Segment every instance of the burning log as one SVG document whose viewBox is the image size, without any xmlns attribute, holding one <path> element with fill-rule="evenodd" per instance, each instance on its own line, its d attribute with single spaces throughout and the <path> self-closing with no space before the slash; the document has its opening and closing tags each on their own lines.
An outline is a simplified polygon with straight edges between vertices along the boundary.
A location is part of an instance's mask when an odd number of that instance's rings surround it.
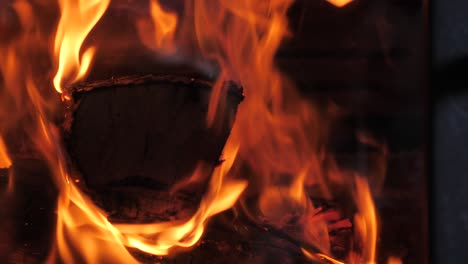
<svg viewBox="0 0 468 264">
<path fill-rule="evenodd" d="M 83 176 L 85 185 L 91 189 L 89 193 L 95 202 L 109 213 L 109 218 L 112 222 L 141 223 L 187 219 L 196 211 L 201 191 L 196 193 L 171 193 L 169 188 L 193 172 L 199 161 L 216 166 L 225 142 L 229 134 L 238 105 L 242 99 L 241 89 L 231 82 L 225 85 L 227 95 L 220 129 L 208 128 L 205 121 L 211 87 L 208 82 L 178 77 L 148 75 L 141 77 L 126 77 L 78 85 L 72 88 L 73 101 L 65 124 L 67 148 L 74 164 Z M 237 263 L 241 262 L 248 263 L 269 262 L 276 260 L 286 263 L 307 262 L 301 250 L 301 244 L 284 233 L 271 227 L 254 224 L 248 219 L 231 219 L 226 223 L 221 222 L 222 217 L 216 219 L 196 248 L 188 253 L 182 253 L 173 259 L 169 258 L 160 259 L 154 256 L 132 251 L 135 256 L 145 262 L 159 260 L 163 263 L 182 262 L 199 263 L 211 259 L 210 263 L 225 262 L 227 254 Z M 335 230 L 340 230 L 349 226 L 337 226 Z M 229 216 L 229 211 L 223 217 Z"/>
<path fill-rule="evenodd" d="M 88 186 L 108 186 L 113 184 L 136 185 L 164 189 L 192 173 L 199 161 L 215 165 L 218 160 L 233 123 L 237 108 L 243 97 L 241 88 L 231 82 L 224 85 L 226 96 L 224 113 L 218 127 L 207 128 L 206 119 L 211 87 L 210 82 L 180 77 L 147 75 L 138 77 L 124 77 L 78 85 L 72 88 L 74 103 L 65 125 L 68 132 L 66 139 L 69 152 L 73 161 L 84 177 Z"/>
</svg>

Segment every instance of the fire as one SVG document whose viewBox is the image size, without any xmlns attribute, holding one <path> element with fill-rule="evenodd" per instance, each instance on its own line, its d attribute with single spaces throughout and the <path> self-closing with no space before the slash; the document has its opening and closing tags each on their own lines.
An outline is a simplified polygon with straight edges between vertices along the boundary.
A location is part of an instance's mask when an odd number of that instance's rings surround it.
<svg viewBox="0 0 468 264">
<path fill-rule="evenodd" d="M 332 264 L 345 264 L 345 263 L 334 259 L 326 255 L 320 253 L 316 254 L 312 254 L 306 250 L 302 248 L 303 249 L 301 249 L 305 256 L 306 256 L 310 259 L 315 260 L 323 260 L 327 261 Z"/>
<path fill-rule="evenodd" d="M 61 184 L 61 192 L 59 197 L 57 225 L 56 229 L 57 235 L 57 250 L 61 260 L 67 263 L 75 263 L 77 256 L 72 252 L 79 252 L 84 262 L 108 262 L 118 261 L 122 263 L 132 263 L 136 262 L 125 247 L 137 248 L 142 251 L 156 255 L 168 255 L 172 250 L 192 247 L 200 238 L 203 233 L 207 220 L 212 216 L 232 207 L 246 187 L 246 182 L 225 179 L 235 159 L 238 147 L 234 145 L 227 145 L 224 151 L 225 162 L 215 169 L 211 178 L 209 191 L 201 202 L 199 210 L 187 222 L 172 222 L 148 224 L 122 224 L 114 225 L 108 221 L 105 213 L 94 205 L 92 201 L 82 193 L 72 182 L 68 181 L 69 177 L 66 173 L 62 163 L 58 160 L 57 177 L 68 180 Z M 55 262 L 54 254 L 50 256 L 49 262 Z"/>
<path fill-rule="evenodd" d="M 7 149 L 4 142 L 3 138 L 0 135 L 0 169 L 2 169 L 9 168 L 12 164 L 10 157 L 9 157 Z"/>
<path fill-rule="evenodd" d="M 193 215 L 191 219 L 182 223 L 161 223 L 145 225 L 115 225 L 119 230 L 124 233 L 128 240 L 127 245 L 155 255 L 165 255 L 169 254 L 170 250 L 176 247 L 192 247 L 199 240 L 203 233 L 207 220 L 212 216 L 228 209 L 233 206 L 247 185 L 245 181 L 226 180 L 225 178 L 234 162 L 239 146 L 228 144 L 224 150 L 225 160 L 222 165 L 217 167 L 213 173 L 211 179 L 208 192 L 204 197 L 197 212 Z M 149 239 L 157 236 L 156 240 Z"/>
<path fill-rule="evenodd" d="M 59 0 L 61 14 L 55 38 L 54 54 L 55 58 L 58 62 L 58 69 L 53 81 L 55 87 L 59 94 L 63 92 L 64 87 L 83 78 L 88 71 L 95 52 L 95 47 L 87 48 L 80 57 L 80 52 L 84 41 L 86 37 L 102 16 L 111 0 Z"/>
<path fill-rule="evenodd" d="M 0 169 L 7 169 L 11 167 L 12 166 L 12 162 L 5 144 L 3 139 L 0 135 Z M 6 188 L 7 193 L 12 193 L 13 191 L 13 172 L 9 170 L 8 175 L 8 181 L 7 190 Z"/>
<path fill-rule="evenodd" d="M 185 0 L 183 21 L 173 12 L 166 11 L 156 0 L 150 2 L 151 21 L 139 20 L 137 24 L 142 42 L 149 48 L 161 54 L 183 53 L 188 41 L 192 43 L 190 55 L 195 49 L 204 62 L 215 65 L 220 70 L 212 92 L 207 118 L 207 125 L 216 128 L 218 117 L 223 114 L 222 98 L 227 95 L 221 84 L 231 79 L 243 85 L 246 98 L 240 107 L 230 136 L 223 151 L 224 162 L 212 171 L 208 189 L 193 217 L 182 221 L 144 224 L 112 224 L 105 214 L 76 184 L 80 180 L 69 165 L 61 141 L 60 134 L 48 115 L 51 110 L 57 111 L 46 95 L 50 87 L 28 65 L 31 57 L 20 52 L 33 50 L 35 42 L 42 43 L 51 37 L 36 27 L 34 13 L 27 1 L 17 0 L 16 10 L 23 27 L 19 37 L 10 45 L 0 45 L 1 69 L 8 95 L 20 105 L 25 105 L 24 110 L 29 116 L 20 123 L 47 161 L 59 190 L 55 245 L 48 262 L 81 263 L 135 263 L 136 261 L 126 248 L 135 248 L 154 255 L 166 255 L 194 247 L 200 239 L 211 217 L 234 207 L 249 216 L 250 220 L 278 228 L 290 224 L 291 216 L 299 216 L 296 222 L 298 233 L 288 234 L 300 246 L 305 257 L 336 263 L 344 263 L 331 257 L 327 221 L 319 214 L 320 210 L 311 199 L 310 189 L 327 198 L 333 199 L 336 185 L 352 191 L 352 202 L 357 209 L 354 218 L 356 240 L 363 244 L 363 252 L 352 252 L 346 263 L 375 263 L 377 234 L 377 217 L 368 182 L 365 178 L 340 171 L 330 154 L 326 150 L 327 121 L 316 107 L 301 96 L 293 84 L 275 65 L 275 56 L 284 39 L 289 36 L 287 12 L 293 1 L 289 0 L 217 0 Z M 85 39 L 104 14 L 111 0 L 59 0 L 60 17 L 54 37 L 54 52 L 52 60 L 58 67 L 53 82 L 55 90 L 71 100 L 65 87 L 84 78 L 89 72 L 96 49 L 92 46 L 82 51 Z M 11 166 L 4 144 L 0 139 L 0 166 Z M 188 177 L 188 181 L 198 181 L 200 171 L 211 168 L 202 164 Z M 248 197 L 246 193 L 254 193 L 255 205 L 244 206 Z M 343 6 L 350 1 L 329 1 L 338 6 Z M 248 168 L 248 172 L 232 168 Z"/>
<path fill-rule="evenodd" d="M 286 12 L 293 1 L 283 0 L 275 0 L 264 2 L 250 0 L 234 1 L 220 1 L 214 4 L 210 1 L 197 1 L 193 3 L 195 29 L 198 45 L 204 57 L 215 60 L 221 68 L 219 76 L 212 95 L 208 112 L 208 125 L 216 125 L 216 115 L 223 112 L 223 107 L 220 103 L 224 95 L 220 84 L 227 80 L 235 80 L 243 85 L 246 98 L 238 111 L 232 134 L 242 139 L 236 162 L 252 169 L 250 179 L 257 188 L 258 197 L 258 208 L 262 216 L 255 216 L 249 208 L 247 214 L 253 216 L 254 221 L 265 222 L 281 229 L 288 220 L 288 216 L 300 215 L 303 220 L 298 224 L 302 232 L 293 235 L 298 242 L 303 243 L 305 248 L 314 248 L 319 251 L 310 253 L 316 257 L 330 256 L 330 249 L 327 227 L 327 223 L 315 214 L 316 210 L 305 188 L 315 187 L 326 196 L 333 198 L 332 184 L 341 185 L 355 191 L 353 197 L 358 209 L 355 218 L 359 220 L 359 227 L 366 250 L 358 257 L 372 263 L 375 257 L 376 229 L 375 210 L 370 195 L 370 191 L 360 179 L 348 174 L 324 169 L 324 163 L 329 162 L 333 159 L 324 152 L 324 140 L 326 123 L 321 118 L 316 108 L 300 96 L 293 85 L 274 64 L 274 57 L 283 39 L 289 35 Z M 322 122 L 324 129 L 319 128 Z"/>
<path fill-rule="evenodd" d="M 166 255 L 174 248 L 185 248 L 193 246 L 199 239 L 203 233 L 206 222 L 210 217 L 232 207 L 246 186 L 246 182 L 223 180 L 233 162 L 237 152 L 237 147 L 227 144 L 225 154 L 230 156 L 227 161 L 215 170 L 212 176 L 209 190 L 200 204 L 200 208 L 191 219 L 182 223 L 159 223 L 143 225 L 136 224 L 114 225 L 108 221 L 106 215 L 70 181 L 62 159 L 55 160 L 57 177 L 68 179 L 59 183 L 60 192 L 58 205 L 57 232 L 57 251 L 61 259 L 68 263 L 73 263 L 75 258 L 73 254 L 75 250 L 82 253 L 82 258 L 87 262 L 96 262 L 116 260 L 131 263 L 133 259 L 124 247 L 133 247 L 145 252 L 157 255 Z M 72 74 L 71 83 L 81 79 L 88 71 L 94 50 L 89 48 L 79 61 L 79 53 L 82 43 L 92 28 L 104 13 L 109 1 L 79 2 L 61 1 L 61 17 L 55 41 L 56 51 L 60 51 L 58 55 L 60 64 L 54 83 L 57 91 L 62 92 L 62 80 Z M 155 20 L 155 30 L 161 36 L 156 42 L 162 49 L 176 26 L 176 17 L 163 11 L 156 2 L 152 2 L 151 9 L 152 16 Z M 84 13 L 71 14 L 77 6 Z M 80 19 L 88 19 L 87 23 L 80 23 Z M 47 134 L 47 129 L 42 130 Z"/>
<path fill-rule="evenodd" d="M 147 47 L 158 52 L 168 54 L 175 52 L 175 36 L 177 25 L 177 15 L 171 12 L 165 11 L 156 0 L 152 0 L 150 3 L 151 21 L 144 19 L 139 19 L 137 24 L 140 38 L 145 45 Z"/>
<path fill-rule="evenodd" d="M 361 236 L 360 240 L 362 241 L 364 248 L 362 257 L 366 263 L 375 263 L 376 252 L 377 230 L 377 218 L 374 205 L 367 182 L 361 178 L 357 177 L 355 179 L 356 188 L 356 192 L 355 196 L 357 197 L 358 213 L 355 217 L 354 221 L 356 226 L 357 233 Z"/>
</svg>

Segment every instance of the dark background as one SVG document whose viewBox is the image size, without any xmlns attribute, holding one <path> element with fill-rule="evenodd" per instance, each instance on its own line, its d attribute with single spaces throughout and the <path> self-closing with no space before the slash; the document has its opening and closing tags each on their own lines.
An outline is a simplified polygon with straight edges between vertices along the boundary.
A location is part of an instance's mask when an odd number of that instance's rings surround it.
<svg viewBox="0 0 468 264">
<path fill-rule="evenodd" d="M 432 169 L 433 167 L 431 198 L 431 221 L 432 257 L 433 263 L 465 263 L 468 256 L 468 201 L 467 197 L 468 185 L 468 180 L 466 176 L 468 169 L 468 89 L 466 76 L 468 69 L 468 2 L 461 0 L 446 1 L 442 0 L 433 0 L 431 10 L 432 16 L 432 84 L 433 128 Z"/>
</svg>

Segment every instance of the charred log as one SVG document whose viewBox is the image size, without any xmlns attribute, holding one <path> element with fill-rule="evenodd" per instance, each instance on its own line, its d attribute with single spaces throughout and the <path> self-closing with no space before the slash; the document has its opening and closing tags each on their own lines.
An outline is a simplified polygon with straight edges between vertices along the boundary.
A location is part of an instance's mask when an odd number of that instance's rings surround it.
<svg viewBox="0 0 468 264">
<path fill-rule="evenodd" d="M 231 82 L 224 85 L 226 95 L 224 103 L 226 107 L 218 127 L 210 128 L 205 124 L 211 88 L 211 84 L 204 81 L 180 77 L 147 75 L 142 77 L 124 77 L 78 85 L 72 88 L 74 101 L 66 125 L 69 132 L 66 141 L 71 158 L 84 177 L 88 186 L 108 186 L 112 184 L 128 186 L 138 185 L 164 189 L 192 173 L 198 161 L 216 165 L 233 123 L 237 108 L 243 97 L 241 88 Z"/>
</svg>

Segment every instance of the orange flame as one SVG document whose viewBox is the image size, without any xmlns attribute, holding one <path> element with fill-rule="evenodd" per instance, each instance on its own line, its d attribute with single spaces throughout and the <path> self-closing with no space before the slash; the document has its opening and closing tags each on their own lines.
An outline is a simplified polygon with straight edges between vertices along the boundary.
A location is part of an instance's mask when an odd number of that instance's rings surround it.
<svg viewBox="0 0 468 264">
<path fill-rule="evenodd" d="M 302 251 L 307 258 L 314 260 L 322 261 L 324 260 L 329 262 L 327 263 L 336 264 L 345 264 L 345 263 L 334 259 L 324 254 L 319 253 L 313 254 L 306 250 L 302 248 L 301 249 Z"/>
<path fill-rule="evenodd" d="M 12 166 L 12 162 L 10 156 L 9 156 L 7 148 L 2 137 L 0 135 L 0 169 L 7 169 L 11 167 Z M 13 184 L 13 172 L 9 170 L 8 175 L 7 193 L 12 193 L 14 188 Z"/>
<path fill-rule="evenodd" d="M 299 214 L 310 215 L 314 209 L 313 205 L 304 189 L 306 183 L 311 185 L 323 182 L 320 166 L 321 156 L 318 152 L 321 146 L 320 130 L 315 128 L 319 121 L 318 113 L 310 104 L 299 96 L 291 82 L 287 80 L 275 66 L 274 57 L 284 37 L 288 35 L 287 11 L 292 2 L 288 0 L 275 0 L 263 2 L 250 0 L 213 2 L 204 0 L 193 2 L 195 30 L 199 47 L 205 58 L 214 59 L 221 68 L 219 77 L 213 91 L 208 112 L 208 123 L 214 126 L 217 117 L 223 112 L 222 99 L 224 95 L 221 84 L 228 79 L 236 80 L 243 85 L 246 97 L 239 109 L 232 133 L 242 139 L 237 162 L 248 166 L 252 171 L 251 179 L 258 188 L 259 195 L 258 206 L 266 221 L 275 225 L 282 226 L 284 216 Z M 325 253 L 330 254 L 325 224 L 317 221 L 313 228 L 304 222 L 304 237 L 297 237 L 298 241 L 318 247 Z"/>
<path fill-rule="evenodd" d="M 111 0 L 59 0 L 61 15 L 55 39 L 55 58 L 58 62 L 58 69 L 53 81 L 55 88 L 59 93 L 63 93 L 63 87 L 83 78 L 88 71 L 96 49 L 93 47 L 86 49 L 80 58 L 80 52 L 82 45 L 86 37 L 102 16 Z"/>
<path fill-rule="evenodd" d="M 165 255 L 169 254 L 170 250 L 176 247 L 182 247 L 186 248 L 191 247 L 199 240 L 203 233 L 207 221 L 210 217 L 228 209 L 233 206 L 247 185 L 245 181 L 236 181 L 230 180 L 226 181 L 226 176 L 234 162 L 237 153 L 238 147 L 232 144 L 225 147 L 225 160 L 223 164 L 216 168 L 211 179 L 208 192 L 204 197 L 197 212 L 196 212 L 189 221 L 178 224 L 174 223 L 162 223 L 143 225 L 115 225 L 128 238 L 127 246 L 137 248 L 145 252 L 157 255 Z M 157 240 L 148 239 L 148 235 L 150 238 L 157 236 Z"/>
<path fill-rule="evenodd" d="M 286 11 L 293 2 L 288 0 L 274 0 L 263 2 L 248 0 L 215 2 L 204 0 L 192 2 L 195 31 L 199 48 L 205 58 L 216 61 L 220 68 L 220 73 L 212 94 L 207 118 L 209 125 L 216 125 L 216 119 L 223 111 L 222 99 L 224 95 L 221 84 L 227 80 L 235 80 L 242 84 L 246 97 L 239 110 L 231 133 L 242 140 L 236 162 L 243 164 L 252 170 L 250 179 L 258 192 L 258 208 L 267 222 L 277 225 L 283 225 L 285 215 L 302 214 L 307 221 L 301 222 L 302 235 L 296 234 L 295 238 L 306 246 L 318 248 L 323 256 L 330 255 L 326 221 L 313 217 L 315 209 L 305 188 L 318 187 L 318 193 L 333 198 L 332 185 L 338 184 L 354 190 L 354 176 L 326 169 L 326 162 L 331 163 L 332 158 L 323 151 L 326 132 L 326 122 L 322 121 L 317 109 L 307 101 L 300 97 L 294 86 L 280 71 L 275 65 L 274 57 L 283 39 L 289 35 Z M 356 216 L 366 249 L 361 257 L 371 262 L 375 259 L 376 225 L 375 211 L 367 184 L 357 180 L 357 190 L 353 198 L 359 209 Z M 257 222 L 263 218 L 254 217 Z"/>
<path fill-rule="evenodd" d="M 9 168 L 12 164 L 11 160 L 8 154 L 8 152 L 2 137 L 0 135 L 0 169 L 2 169 Z"/>
<path fill-rule="evenodd" d="M 175 52 L 175 35 L 177 24 L 177 14 L 166 11 L 161 7 L 157 0 L 151 0 L 150 5 L 151 16 L 152 20 L 150 24 L 146 19 L 139 19 L 137 26 L 138 26 L 139 34 L 140 38 L 145 45 L 151 49 L 168 54 Z"/>
<path fill-rule="evenodd" d="M 377 218 L 374 205 L 369 188 L 368 183 L 363 179 L 359 177 L 355 178 L 356 189 L 355 196 L 357 200 L 358 212 L 356 215 L 354 220 L 357 231 L 363 244 L 363 253 L 362 257 L 365 263 L 375 263 L 377 234 Z"/>
</svg>

